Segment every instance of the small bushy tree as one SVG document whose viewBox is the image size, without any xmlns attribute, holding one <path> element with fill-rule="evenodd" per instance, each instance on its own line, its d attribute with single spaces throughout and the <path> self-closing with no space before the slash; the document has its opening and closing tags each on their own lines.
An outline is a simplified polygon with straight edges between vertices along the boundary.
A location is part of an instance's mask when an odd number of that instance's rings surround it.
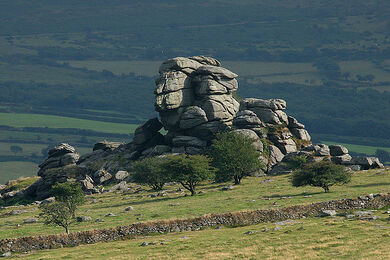
<svg viewBox="0 0 390 260">
<path fill-rule="evenodd" d="M 10 151 L 15 154 L 20 153 L 24 152 L 23 151 L 23 148 L 19 146 L 15 145 L 11 145 L 13 146 L 10 146 Z"/>
<path fill-rule="evenodd" d="M 331 162 L 324 161 L 314 163 L 305 165 L 304 167 L 293 172 L 292 179 L 291 178 L 292 185 L 296 187 L 310 185 L 316 187 L 320 187 L 324 189 L 326 193 L 329 192 L 329 187 L 338 184 L 342 184 L 349 183 L 351 179 L 351 174 L 346 170 L 344 166 L 340 165 L 336 165 Z"/>
<path fill-rule="evenodd" d="M 288 164 L 291 168 L 293 170 L 299 169 L 303 167 L 307 162 L 307 157 L 303 155 L 296 155 L 298 156 L 293 156 L 288 162 Z"/>
<path fill-rule="evenodd" d="M 64 228 L 65 228 L 66 233 L 69 234 L 69 228 L 72 222 L 73 217 L 66 204 L 62 202 L 52 202 L 54 203 L 44 204 L 40 206 L 41 212 L 39 216 L 43 220 L 46 225 L 60 226 Z"/>
<path fill-rule="evenodd" d="M 74 216 L 78 206 L 82 205 L 85 201 L 84 193 L 82 189 L 80 184 L 78 183 L 64 182 L 66 183 L 58 183 L 52 186 L 52 193 L 53 195 L 56 199 L 56 201 L 63 203 L 63 206 L 68 209 L 73 218 Z"/>
<path fill-rule="evenodd" d="M 201 182 L 215 178 L 215 173 L 216 169 L 210 166 L 211 159 L 206 156 L 202 155 L 173 155 L 167 157 L 167 161 L 164 165 L 165 170 L 170 176 L 172 181 L 179 182 L 183 187 L 191 192 L 191 196 L 196 195 L 196 188 Z"/>
<path fill-rule="evenodd" d="M 135 173 L 133 176 L 134 181 L 139 184 L 144 184 L 149 186 L 155 190 L 161 190 L 165 184 L 170 181 L 168 173 L 165 171 L 164 164 L 167 160 L 164 158 L 154 157 L 146 158 L 142 160 L 138 161 L 133 164 Z"/>
<path fill-rule="evenodd" d="M 225 181 L 234 180 L 234 184 L 240 184 L 243 177 L 247 176 L 263 167 L 263 166 L 259 159 L 260 154 L 259 153 L 252 144 L 254 140 L 238 133 L 230 132 L 226 132 L 224 133 L 219 133 L 213 141 L 209 154 L 212 159 L 212 165 L 218 169 L 216 176 L 216 181 L 222 182 Z"/>
</svg>

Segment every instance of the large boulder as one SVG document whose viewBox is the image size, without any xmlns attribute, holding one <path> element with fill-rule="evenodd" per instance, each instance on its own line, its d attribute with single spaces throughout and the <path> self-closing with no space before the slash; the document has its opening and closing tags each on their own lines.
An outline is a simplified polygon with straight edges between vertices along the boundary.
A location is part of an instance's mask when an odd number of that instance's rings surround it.
<svg viewBox="0 0 390 260">
<path fill-rule="evenodd" d="M 348 150 L 345 146 L 339 145 L 330 145 L 329 147 L 330 151 L 330 155 L 333 156 L 342 156 L 346 154 L 348 154 Z"/>
<path fill-rule="evenodd" d="M 162 128 L 162 124 L 161 123 L 157 118 L 154 118 L 149 120 L 144 124 L 143 125 L 138 127 L 135 131 L 133 141 L 134 143 L 139 145 L 144 143 L 148 141 L 157 134 L 160 129 Z"/>
</svg>

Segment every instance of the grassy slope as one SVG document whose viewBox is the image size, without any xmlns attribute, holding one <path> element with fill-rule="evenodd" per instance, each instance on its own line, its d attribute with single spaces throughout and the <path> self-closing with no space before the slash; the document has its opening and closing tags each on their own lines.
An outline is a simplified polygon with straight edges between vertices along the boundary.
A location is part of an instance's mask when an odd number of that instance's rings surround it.
<svg viewBox="0 0 390 260">
<path fill-rule="evenodd" d="M 37 173 L 38 169 L 37 164 L 30 162 L 10 161 L 6 161 L 8 162 L 0 162 L 0 184 L 3 184 L 9 180 L 11 179 L 9 178 L 15 179 L 20 177 L 24 177 L 35 176 Z"/>
<path fill-rule="evenodd" d="M 345 143 L 333 142 L 324 141 L 322 142 L 328 145 L 338 145 L 336 144 L 344 145 L 350 151 L 358 153 L 363 153 L 369 155 L 374 155 L 377 149 L 381 149 L 390 152 L 390 148 L 388 147 L 378 147 L 362 145 L 350 144 Z"/>
<path fill-rule="evenodd" d="M 89 120 L 57 116 L 38 114 L 30 114 L 8 113 L 0 113 L 0 121 L 9 126 L 16 127 L 39 127 L 62 128 L 74 128 L 92 130 L 109 133 L 127 134 L 133 132 L 137 126 L 132 124 L 128 124 L 112 123 Z"/>
<path fill-rule="evenodd" d="M 80 208 L 78 215 L 90 216 L 94 220 L 100 218 L 106 222 L 87 222 L 75 224 L 71 229 L 72 231 L 111 227 L 122 225 L 127 225 L 142 221 L 193 217 L 211 213 L 217 213 L 230 212 L 251 209 L 259 209 L 279 207 L 344 198 L 354 197 L 364 194 L 383 192 L 388 192 L 390 187 L 389 176 L 390 172 L 388 169 L 386 174 L 378 174 L 378 171 L 364 171 L 354 174 L 350 184 L 331 188 L 331 193 L 326 194 L 319 188 L 308 187 L 294 188 L 289 182 L 289 176 L 279 176 L 271 177 L 271 181 L 262 182 L 270 177 L 251 177 L 244 180 L 242 185 L 236 187 L 230 191 L 221 191 L 220 188 L 225 185 L 206 185 L 199 188 L 206 193 L 192 197 L 176 191 L 179 186 L 167 187 L 169 191 L 165 197 L 150 198 L 150 195 L 157 193 L 146 191 L 139 193 L 128 192 L 124 194 L 108 193 L 92 196 L 99 203 L 88 203 Z M 63 232 L 62 228 L 47 227 L 40 222 L 33 224 L 22 224 L 25 218 L 38 215 L 40 213 L 34 205 L 26 208 L 32 212 L 14 216 L 7 215 L 12 209 L 0 209 L 0 238 L 19 237 L 29 235 L 51 234 Z M 134 211 L 127 212 L 123 210 L 129 206 L 134 206 Z M 106 217 L 106 213 L 115 213 L 116 217 Z"/>
<path fill-rule="evenodd" d="M 78 247 L 39 251 L 26 255 L 17 255 L 23 259 L 139 259 L 329 259 L 333 258 L 352 259 L 388 259 L 390 230 L 390 224 L 387 220 L 365 221 L 355 220 L 336 217 L 337 218 L 313 218 L 301 220 L 284 226 L 270 223 L 246 227 L 213 229 L 207 229 L 202 231 L 177 233 L 158 236 L 142 237 L 130 240 L 79 246 Z M 157 243 L 156 245 L 140 246 L 144 241 Z M 247 231 L 254 231 L 254 235 L 246 235 Z M 376 215 L 388 217 L 382 213 Z M 275 227 L 282 227 L 275 232 Z"/>
</svg>

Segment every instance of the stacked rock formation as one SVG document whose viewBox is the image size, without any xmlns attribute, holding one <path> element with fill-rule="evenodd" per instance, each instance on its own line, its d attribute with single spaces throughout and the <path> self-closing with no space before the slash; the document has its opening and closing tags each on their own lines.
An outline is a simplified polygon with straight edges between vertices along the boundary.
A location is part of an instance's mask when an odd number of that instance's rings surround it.
<svg viewBox="0 0 390 260">
<path fill-rule="evenodd" d="M 287 115 L 284 111 L 286 108 L 286 101 L 279 99 L 273 99 L 267 100 L 251 98 L 248 98 L 241 101 L 240 108 L 233 121 L 234 128 L 239 129 L 249 129 L 256 133 L 258 137 L 267 142 L 269 154 L 264 154 L 262 160 L 267 163 L 269 169 L 274 165 L 282 160 L 285 155 L 294 152 L 306 146 L 311 144 L 311 139 L 303 124 L 299 123 L 295 118 Z"/>
<path fill-rule="evenodd" d="M 53 148 L 48 151 L 48 157 L 43 163 L 38 166 L 40 169 L 37 176 L 41 176 L 49 169 L 61 167 L 74 164 L 78 161 L 80 157 L 79 155 L 74 148 L 68 144 L 63 143 Z"/>
<path fill-rule="evenodd" d="M 329 146 L 324 144 L 318 144 L 314 145 L 310 145 L 305 147 L 299 151 L 290 153 L 284 156 L 281 162 L 275 166 L 272 170 L 267 173 L 271 174 L 275 174 L 288 173 L 292 171 L 289 162 L 293 160 L 295 156 L 305 156 L 308 163 L 323 161 L 331 161 L 336 164 L 340 164 L 345 166 L 355 171 L 360 170 L 365 170 L 379 168 L 384 168 L 384 165 L 380 162 L 378 158 L 374 157 L 364 157 L 362 156 L 353 158 L 348 152 L 347 148 L 341 145 L 333 145 Z"/>
<path fill-rule="evenodd" d="M 86 173 L 86 171 L 76 165 L 80 157 L 74 148 L 68 144 L 63 143 L 58 145 L 48 151 L 48 157 L 39 167 L 38 176 L 42 177 L 25 191 L 25 195 L 39 199 L 44 199 L 50 196 L 50 191 L 52 186 L 57 183 L 70 182 L 80 182 L 84 190 L 88 192 L 97 192 L 94 188 L 93 181 Z"/>
<path fill-rule="evenodd" d="M 185 58 L 179 57 L 168 60 L 162 64 L 159 70 L 160 76 L 156 81 L 155 97 L 155 109 L 159 112 L 162 123 L 164 127 L 168 132 L 169 143 L 174 136 L 189 136 L 196 137 L 202 140 L 207 141 L 211 140 L 217 132 L 226 130 L 232 123 L 233 117 L 237 112 L 240 104 L 234 99 L 232 95 L 238 88 L 238 83 L 236 79 L 238 75 L 224 68 L 222 68 L 220 62 L 212 58 L 200 56 Z"/>
</svg>

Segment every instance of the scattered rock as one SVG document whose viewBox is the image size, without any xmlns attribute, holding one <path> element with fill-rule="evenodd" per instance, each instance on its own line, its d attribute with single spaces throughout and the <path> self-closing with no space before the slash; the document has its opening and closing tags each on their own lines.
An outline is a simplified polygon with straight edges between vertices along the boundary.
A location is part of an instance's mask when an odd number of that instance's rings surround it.
<svg viewBox="0 0 390 260">
<path fill-rule="evenodd" d="M 33 217 L 30 217 L 25 219 L 24 218 L 23 223 L 28 224 L 35 223 L 39 220 L 38 219 Z"/>
<path fill-rule="evenodd" d="M 4 253 L 0 256 L 3 257 L 11 257 L 12 255 L 12 253 L 11 252 L 8 252 Z"/>
<path fill-rule="evenodd" d="M 104 216 L 108 217 L 113 217 L 117 216 L 113 213 L 109 213 Z"/>
<path fill-rule="evenodd" d="M 115 179 L 117 180 L 121 180 L 121 181 L 128 177 L 129 175 L 130 174 L 126 171 L 118 171 L 115 175 Z"/>
<path fill-rule="evenodd" d="M 135 209 L 131 206 L 129 206 L 125 208 L 125 211 L 132 211 Z"/>
<path fill-rule="evenodd" d="M 335 210 L 322 210 L 321 212 L 321 216 L 323 217 L 332 216 L 336 216 L 336 214 L 337 214 Z"/>
<path fill-rule="evenodd" d="M 227 186 L 220 189 L 223 191 L 225 191 L 234 189 L 234 186 Z"/>
<path fill-rule="evenodd" d="M 92 218 L 88 216 L 79 216 L 76 218 L 77 222 L 83 222 L 92 221 Z"/>
</svg>

